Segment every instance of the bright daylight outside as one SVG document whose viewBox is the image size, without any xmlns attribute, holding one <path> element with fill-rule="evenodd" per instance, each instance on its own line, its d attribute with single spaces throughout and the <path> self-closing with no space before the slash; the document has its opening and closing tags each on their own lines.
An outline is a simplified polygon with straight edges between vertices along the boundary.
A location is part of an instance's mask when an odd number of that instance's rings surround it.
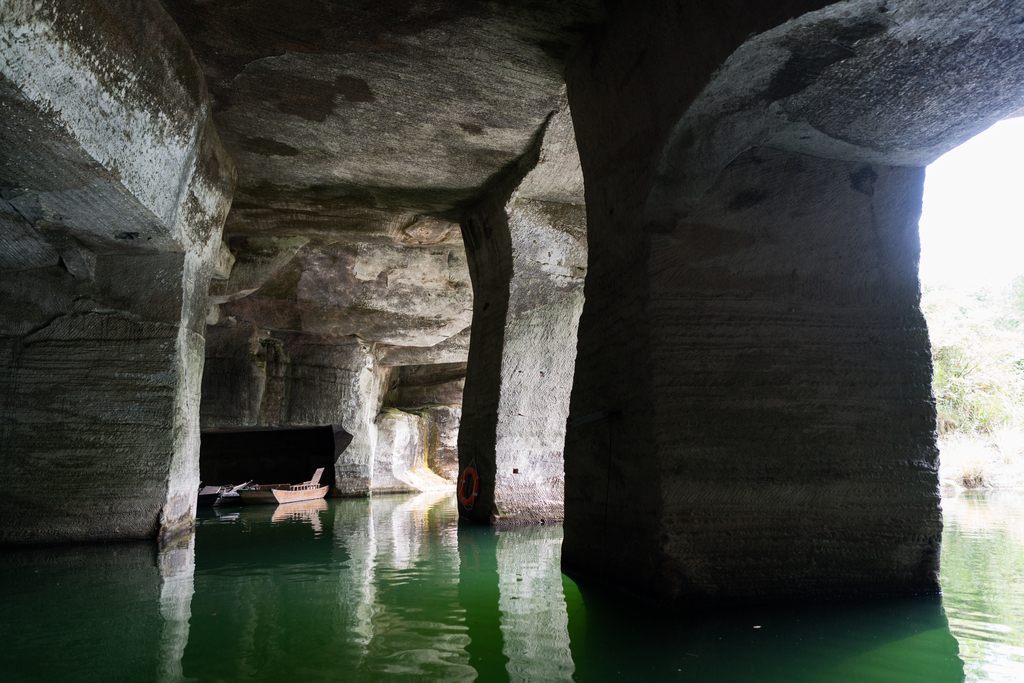
<svg viewBox="0 0 1024 683">
<path fill-rule="evenodd" d="M 941 563 L 943 606 L 963 664 L 965 683 L 1005 683 L 1024 681 L 1024 593 L 1019 579 L 1024 573 L 1024 399 L 1024 232 L 1019 204 L 1022 178 L 1020 151 L 1024 149 L 1024 117 L 1002 121 L 939 159 L 927 168 L 923 212 L 920 222 L 922 301 L 932 343 L 934 367 L 933 387 L 937 403 L 944 530 Z"/>
<path fill-rule="evenodd" d="M 1001 488 L 1024 486 L 1024 229 L 1020 200 L 1024 178 L 1019 151 L 1024 149 L 1024 117 L 1004 120 L 940 158 L 927 169 L 923 213 L 920 221 L 922 302 L 932 342 L 934 363 L 934 390 L 938 406 L 941 479 L 944 487 Z"/>
</svg>

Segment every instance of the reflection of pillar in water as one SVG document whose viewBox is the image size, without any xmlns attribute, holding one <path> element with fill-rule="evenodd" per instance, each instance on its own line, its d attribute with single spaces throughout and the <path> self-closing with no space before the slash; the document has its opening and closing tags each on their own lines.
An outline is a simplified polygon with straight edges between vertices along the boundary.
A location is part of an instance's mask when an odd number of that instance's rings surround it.
<svg viewBox="0 0 1024 683">
<path fill-rule="evenodd" d="M 390 519 L 392 550 L 392 567 L 399 569 L 409 569 L 418 561 L 428 559 L 432 548 L 422 546 L 425 540 L 429 545 L 439 539 L 434 537 L 446 530 L 429 528 L 429 511 L 451 495 L 451 491 L 424 491 L 409 500 L 403 499 L 391 512 Z M 449 524 L 448 531 L 455 533 L 456 526 Z"/>
<path fill-rule="evenodd" d="M 459 603 L 465 611 L 465 622 L 470 643 L 466 648 L 470 655 L 469 664 L 478 673 L 480 681 L 509 681 L 505 665 L 508 660 L 504 653 L 500 614 L 498 607 L 500 600 L 500 585 L 496 552 L 497 533 L 492 527 L 460 525 L 458 531 L 459 556 L 460 560 L 458 589 Z"/>
<path fill-rule="evenodd" d="M 569 647 L 568 620 L 560 567 L 562 529 L 561 525 L 513 528 L 500 533 L 496 551 L 502 632 L 504 643 L 503 652 L 508 658 L 507 670 L 511 681 L 571 681 L 575 669 Z"/>
<path fill-rule="evenodd" d="M 372 509 L 369 499 L 338 501 L 334 506 L 335 517 L 334 524 L 336 554 L 348 555 L 337 572 L 337 599 L 339 618 L 345 631 L 352 634 L 351 642 L 361 650 L 360 654 L 364 656 L 373 636 L 372 617 L 376 598 L 374 580 L 377 551 Z"/>
<path fill-rule="evenodd" d="M 338 623 L 349 635 L 343 648 L 353 648 L 352 660 L 359 660 L 353 670 L 374 672 L 382 677 L 418 677 L 424 680 L 473 681 L 476 673 L 467 664 L 467 638 L 458 597 L 457 512 L 450 492 L 429 492 L 413 497 L 382 496 L 360 501 L 337 501 L 334 505 L 335 551 L 340 560 L 337 578 Z"/>
<path fill-rule="evenodd" d="M 195 552 L 195 533 L 191 530 L 173 539 L 160 550 L 158 558 L 159 569 L 162 581 L 160 592 L 160 613 L 163 623 L 158 666 L 158 682 L 163 683 L 176 683 L 184 680 L 182 669 L 182 659 L 189 636 L 189 622 L 191 615 L 191 603 L 194 592 Z"/>
<path fill-rule="evenodd" d="M 376 555 L 374 576 L 375 598 L 371 615 L 373 631 L 365 666 L 383 678 L 417 678 L 421 680 L 474 681 L 477 673 L 468 665 L 468 637 L 459 600 L 459 559 L 456 552 L 457 514 L 451 492 L 426 492 L 414 497 L 378 497 L 371 500 Z"/>
</svg>

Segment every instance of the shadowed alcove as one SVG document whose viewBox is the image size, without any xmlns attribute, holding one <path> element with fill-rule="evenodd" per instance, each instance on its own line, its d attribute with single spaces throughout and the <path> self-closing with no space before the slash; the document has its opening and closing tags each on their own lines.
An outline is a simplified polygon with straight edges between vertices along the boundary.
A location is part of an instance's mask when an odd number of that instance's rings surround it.
<svg viewBox="0 0 1024 683">
<path fill-rule="evenodd" d="M 251 480 L 261 484 L 294 483 L 308 480 L 316 468 L 325 468 L 320 482 L 331 486 L 330 495 L 336 495 L 334 463 L 352 440 L 352 435 L 335 425 L 285 429 L 263 429 L 212 431 L 203 433 L 200 454 L 200 477 L 203 482 L 210 485 L 237 484 Z"/>
</svg>

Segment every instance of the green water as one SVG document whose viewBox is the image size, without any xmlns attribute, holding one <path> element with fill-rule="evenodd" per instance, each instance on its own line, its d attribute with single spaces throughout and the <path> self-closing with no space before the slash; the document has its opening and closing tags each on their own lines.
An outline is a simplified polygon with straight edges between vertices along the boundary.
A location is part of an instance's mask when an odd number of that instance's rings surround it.
<svg viewBox="0 0 1024 683">
<path fill-rule="evenodd" d="M 263 507 L 202 511 L 196 533 L 176 547 L 159 551 L 152 543 L 6 551 L 0 554 L 0 681 L 686 681 L 734 683 L 1024 681 L 1024 494 L 995 494 L 944 499 L 943 596 L 694 617 L 659 615 L 642 605 L 581 591 L 558 570 L 562 528 L 549 526 L 503 531 L 459 527 L 451 496 L 427 495 L 327 502 L 322 509 L 289 512 Z"/>
</svg>

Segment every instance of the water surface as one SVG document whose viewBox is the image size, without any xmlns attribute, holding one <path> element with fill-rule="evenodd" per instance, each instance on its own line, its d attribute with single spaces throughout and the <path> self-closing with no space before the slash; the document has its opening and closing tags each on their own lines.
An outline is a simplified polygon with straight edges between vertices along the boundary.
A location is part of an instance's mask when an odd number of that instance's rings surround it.
<svg viewBox="0 0 1024 683">
<path fill-rule="evenodd" d="M 1024 496 L 1017 494 L 970 495 L 944 499 L 943 596 L 737 613 L 669 616 L 636 602 L 581 589 L 558 571 L 562 528 L 549 526 L 504 530 L 459 527 L 452 496 L 424 494 L 288 506 L 202 510 L 195 534 L 162 551 L 150 543 L 7 551 L 0 553 L 0 679 L 7 681 L 691 681 L 732 683 L 1024 681 Z"/>
<path fill-rule="evenodd" d="M 941 574 L 944 604 L 951 630 L 959 643 L 959 655 L 965 664 L 966 680 L 1017 683 L 1024 681 L 1024 493 L 1006 492 L 974 492 L 943 498 L 944 527 Z"/>
</svg>

